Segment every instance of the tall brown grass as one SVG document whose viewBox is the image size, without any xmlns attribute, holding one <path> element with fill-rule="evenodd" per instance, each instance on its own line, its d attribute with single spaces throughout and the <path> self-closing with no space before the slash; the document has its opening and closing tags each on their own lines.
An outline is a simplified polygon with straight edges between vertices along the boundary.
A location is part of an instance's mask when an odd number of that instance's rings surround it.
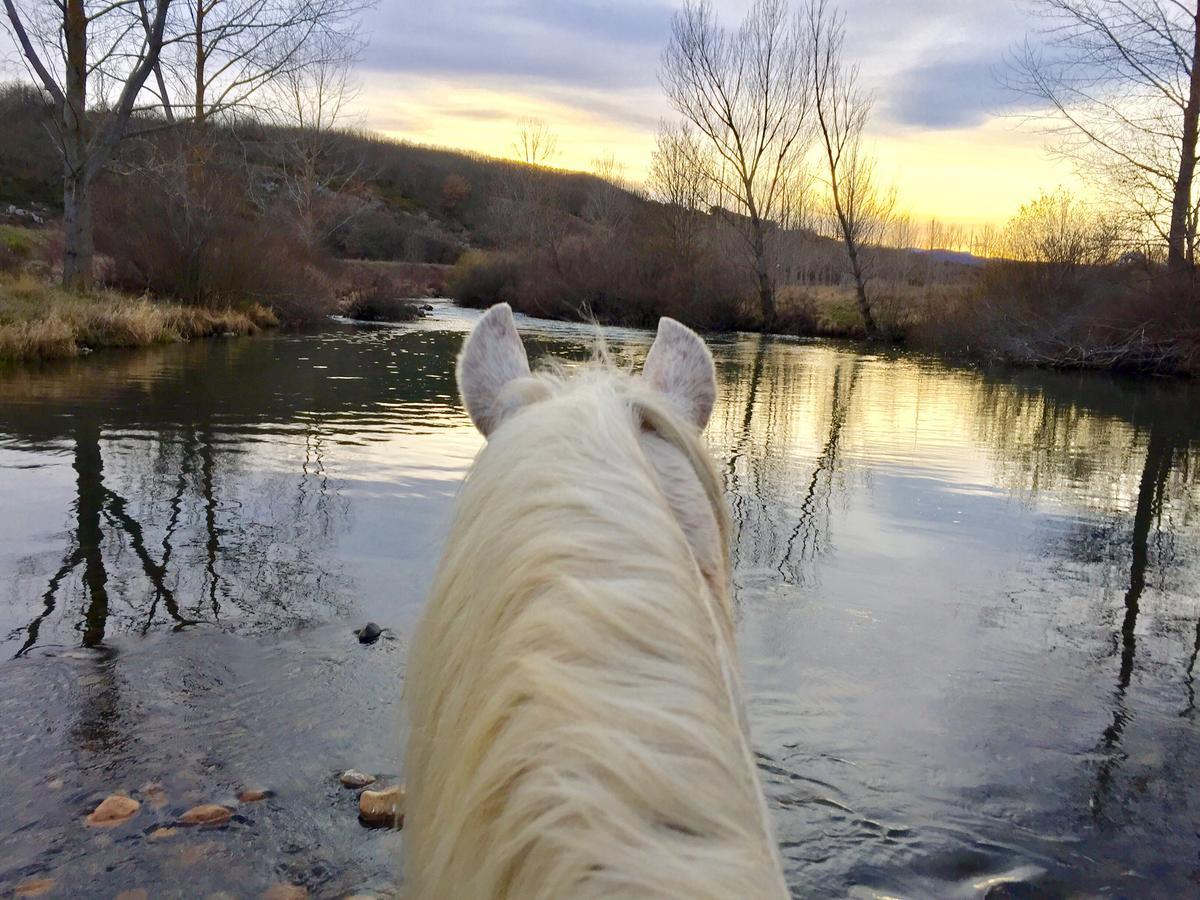
<svg viewBox="0 0 1200 900">
<path fill-rule="evenodd" d="M 243 309 L 194 307 L 156 301 L 143 297 L 134 297 L 107 290 L 81 295 L 66 292 L 30 274 L 0 276 L 0 360 L 32 360 L 70 357 L 103 347 L 133 347 L 230 334 L 250 334 L 279 323 L 273 311 L 256 303 Z"/>
</svg>

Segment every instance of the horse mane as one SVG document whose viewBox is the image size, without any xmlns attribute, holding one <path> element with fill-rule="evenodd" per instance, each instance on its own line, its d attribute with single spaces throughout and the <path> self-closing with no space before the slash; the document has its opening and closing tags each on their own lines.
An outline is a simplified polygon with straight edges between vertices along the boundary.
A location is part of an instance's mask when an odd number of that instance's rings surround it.
<svg viewBox="0 0 1200 900">
<path fill-rule="evenodd" d="M 405 688 L 409 717 L 404 878 L 411 895 L 421 897 L 782 897 L 786 893 L 741 709 L 728 582 L 717 592 L 702 575 L 639 440 L 647 428 L 684 454 L 712 504 L 727 559 L 729 527 L 720 478 L 696 430 L 656 391 L 602 359 L 567 375 L 561 368 L 535 373 L 530 393 L 541 398 L 518 409 L 493 433 L 466 480 L 425 615 L 413 639 Z"/>
</svg>

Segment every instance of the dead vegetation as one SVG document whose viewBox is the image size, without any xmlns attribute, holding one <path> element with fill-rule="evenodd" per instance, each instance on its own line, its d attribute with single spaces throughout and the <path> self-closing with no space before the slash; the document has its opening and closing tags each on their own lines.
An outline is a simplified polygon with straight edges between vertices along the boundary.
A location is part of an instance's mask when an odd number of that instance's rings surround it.
<svg viewBox="0 0 1200 900">
<path fill-rule="evenodd" d="M 251 334 L 279 323 L 273 312 L 257 303 L 241 308 L 216 308 L 185 306 L 104 290 L 81 294 L 65 291 L 32 274 L 0 275 L 0 360 L 41 360 L 71 357 L 101 348 L 141 346 L 216 336 Z"/>
</svg>

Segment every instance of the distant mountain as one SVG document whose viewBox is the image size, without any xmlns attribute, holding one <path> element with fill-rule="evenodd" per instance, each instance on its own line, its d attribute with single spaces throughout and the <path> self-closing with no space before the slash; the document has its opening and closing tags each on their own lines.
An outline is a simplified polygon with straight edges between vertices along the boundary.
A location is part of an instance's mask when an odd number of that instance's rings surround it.
<svg viewBox="0 0 1200 900">
<path fill-rule="evenodd" d="M 986 259 L 965 251 L 955 251 L 939 249 L 927 250 L 914 248 L 909 251 L 919 256 L 926 257 L 938 263 L 950 263 L 973 267 L 980 267 L 986 264 Z"/>
</svg>

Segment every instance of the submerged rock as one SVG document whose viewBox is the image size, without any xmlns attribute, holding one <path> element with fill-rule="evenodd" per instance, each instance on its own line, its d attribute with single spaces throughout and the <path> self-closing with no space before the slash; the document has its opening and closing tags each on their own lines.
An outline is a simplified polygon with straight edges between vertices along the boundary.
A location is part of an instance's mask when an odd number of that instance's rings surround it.
<svg viewBox="0 0 1200 900">
<path fill-rule="evenodd" d="M 402 784 L 379 791 L 364 790 L 359 796 L 359 816 L 365 822 L 372 825 L 389 825 L 400 828 L 403 824 L 405 789 Z"/>
<path fill-rule="evenodd" d="M 200 844 L 182 847 L 178 852 L 177 858 L 180 865 L 187 867 L 194 866 L 210 855 L 218 846 L 214 841 L 208 841 Z"/>
<path fill-rule="evenodd" d="M 54 889 L 56 884 L 55 880 L 50 878 L 36 878 L 34 879 L 29 879 L 18 884 L 14 889 L 14 896 L 19 897 L 34 897 L 41 896 L 48 893 Z"/>
<path fill-rule="evenodd" d="M 340 775 L 339 780 L 343 786 L 353 788 L 361 788 L 373 783 L 377 780 L 373 775 L 369 775 L 352 769 L 344 772 Z"/>
<path fill-rule="evenodd" d="M 286 883 L 277 883 L 266 890 L 262 896 L 264 900 L 304 900 L 309 896 L 309 892 L 305 887 L 298 885 Z"/>
<path fill-rule="evenodd" d="M 149 900 L 149 892 L 144 888 L 135 888 L 118 893 L 113 900 Z"/>
<path fill-rule="evenodd" d="M 166 805 L 168 797 L 165 787 L 159 783 L 155 782 L 144 785 L 140 790 L 146 801 L 153 809 L 159 809 Z"/>
<path fill-rule="evenodd" d="M 241 791 L 238 795 L 238 800 L 243 803 L 255 802 L 263 800 L 271 796 L 272 792 L 262 789 L 247 788 Z"/>
<path fill-rule="evenodd" d="M 354 632 L 360 643 L 367 644 L 373 643 L 379 638 L 382 633 L 382 628 L 373 622 L 369 622 L 363 627 Z"/>
<path fill-rule="evenodd" d="M 99 827 L 108 827 L 124 822 L 136 814 L 140 807 L 140 803 L 127 796 L 116 794 L 112 794 L 104 799 L 85 820 L 88 825 Z"/>
<path fill-rule="evenodd" d="M 169 839 L 178 833 L 178 829 L 173 827 L 159 827 L 149 833 L 148 839 L 154 841 Z"/>
<path fill-rule="evenodd" d="M 222 805 L 216 804 L 201 804 L 186 811 L 180 818 L 180 822 L 187 825 L 212 825 L 223 824 L 229 821 L 232 816 L 232 810 Z"/>
</svg>

